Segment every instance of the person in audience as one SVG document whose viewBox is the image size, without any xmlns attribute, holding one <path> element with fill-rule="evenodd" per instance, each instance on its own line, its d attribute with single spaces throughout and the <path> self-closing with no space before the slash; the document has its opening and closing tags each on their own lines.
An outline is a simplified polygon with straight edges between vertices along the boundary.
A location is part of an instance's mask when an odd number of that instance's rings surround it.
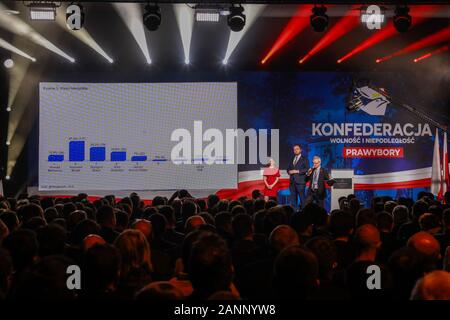
<svg viewBox="0 0 450 320">
<path fill-rule="evenodd" d="M 419 254 L 423 268 L 423 272 L 427 272 L 438 269 L 439 261 L 441 260 L 440 247 L 439 243 L 433 236 L 426 232 L 420 231 L 409 238 L 407 245 L 408 247 L 413 249 Z"/>
<path fill-rule="evenodd" d="M 87 250 L 83 259 L 81 283 L 81 295 L 82 299 L 97 300 L 117 299 L 116 291 L 120 273 L 121 263 L 121 258 L 119 250 L 112 245 L 104 243 L 105 244 L 96 244 Z"/>
<path fill-rule="evenodd" d="M 356 252 L 355 247 L 352 241 L 351 236 L 353 232 L 354 226 L 354 219 L 350 213 L 342 210 L 336 210 L 331 213 L 329 223 L 330 230 L 337 252 L 337 269 L 342 270 L 348 267 L 354 260 L 356 256 Z"/>
<path fill-rule="evenodd" d="M 434 235 L 440 244 L 442 257 L 443 255 L 444 257 L 445 251 L 450 245 L 450 208 L 443 210 L 442 219 L 442 232 L 435 234 Z"/>
<path fill-rule="evenodd" d="M 223 199 L 216 195 L 196 199 L 185 190 L 177 190 L 170 199 L 158 195 L 146 203 L 134 192 L 121 200 L 112 195 L 94 200 L 84 193 L 68 198 L 31 196 L 24 194 L 17 198 L 0 198 L 0 299 L 18 300 L 31 298 L 69 300 L 171 300 L 244 299 L 248 300 L 269 299 L 383 299 L 401 300 L 414 299 L 447 299 L 447 274 L 437 270 L 450 270 L 450 212 L 446 203 L 425 192 L 420 193 L 416 202 L 409 198 L 373 197 L 368 208 L 354 194 L 339 198 L 340 209 L 329 212 L 313 203 L 296 213 L 291 206 L 278 204 L 275 200 L 265 200 L 257 193 Z M 67 290 L 65 269 L 70 263 L 81 266 L 81 290 Z M 382 290 L 371 290 L 367 288 L 368 268 L 380 269 Z"/>
<path fill-rule="evenodd" d="M 116 218 L 113 207 L 109 206 L 103 206 L 98 209 L 96 216 L 97 216 L 97 222 L 101 227 L 99 234 L 106 242 L 112 244 L 118 236 L 120 234 L 115 230 L 116 224 Z"/>
<path fill-rule="evenodd" d="M 319 269 L 317 259 L 312 252 L 304 249 L 298 245 L 292 245 L 294 246 L 289 246 L 282 250 L 274 262 L 273 275 L 273 298 L 287 300 L 306 300 L 315 294 L 319 286 Z"/>
<path fill-rule="evenodd" d="M 151 258 L 150 247 L 146 238 L 143 233 L 138 230 L 133 230 L 129 229 L 122 232 L 115 240 L 114 245 L 119 251 L 121 258 L 120 278 L 118 284 L 118 294 L 125 299 L 132 299 L 138 290 L 151 282 L 152 265 Z"/>
<path fill-rule="evenodd" d="M 206 232 L 197 239 L 197 241 L 193 244 L 189 260 L 189 278 L 192 284 L 193 291 L 189 298 L 192 301 L 202 300 L 206 299 L 218 291 L 229 291 L 232 282 L 233 270 L 231 256 L 226 243 L 221 237 L 213 233 Z"/>
<path fill-rule="evenodd" d="M 411 236 L 420 231 L 419 219 L 423 214 L 427 212 L 428 208 L 428 203 L 422 200 L 418 200 L 420 201 L 415 202 L 412 208 L 412 220 L 409 222 L 403 224 L 400 228 L 398 232 L 398 238 L 401 243 L 405 244 Z"/>
<path fill-rule="evenodd" d="M 412 292 L 411 297 L 412 300 L 450 300 L 450 272 L 440 270 L 436 270 L 423 276 L 422 278 L 418 280 Z"/>
<path fill-rule="evenodd" d="M 424 213 L 419 219 L 419 223 L 421 230 L 430 233 L 431 235 L 435 235 L 437 233 L 441 231 L 441 226 L 439 217 L 437 215 L 430 213 Z"/>
</svg>

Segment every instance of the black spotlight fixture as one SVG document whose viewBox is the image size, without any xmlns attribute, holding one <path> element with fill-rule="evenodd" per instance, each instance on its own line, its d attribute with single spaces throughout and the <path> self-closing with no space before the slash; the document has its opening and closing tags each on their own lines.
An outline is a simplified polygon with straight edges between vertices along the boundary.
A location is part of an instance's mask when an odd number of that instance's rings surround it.
<svg viewBox="0 0 450 320">
<path fill-rule="evenodd" d="M 152 5 L 148 4 L 145 8 L 145 12 L 143 16 L 143 22 L 146 27 L 149 31 L 155 31 L 157 30 L 161 23 L 161 14 L 160 7 L 156 4 Z"/>
<path fill-rule="evenodd" d="M 229 10 L 230 12 L 227 18 L 227 21 L 228 25 L 232 31 L 237 32 L 241 31 L 245 25 L 246 21 L 246 17 L 244 13 L 244 8 L 240 5 L 238 6 L 231 6 Z"/>
<path fill-rule="evenodd" d="M 398 32 L 407 32 L 410 27 L 412 23 L 412 18 L 409 14 L 410 9 L 406 6 L 397 6 L 395 9 L 395 14 L 393 18 L 393 22 L 395 27 Z"/>
<path fill-rule="evenodd" d="M 326 14 L 327 8 L 324 6 L 314 6 L 312 10 L 312 14 L 310 18 L 310 23 L 314 31 L 318 32 L 322 32 L 326 29 L 328 25 L 329 19 L 328 15 Z"/>
</svg>

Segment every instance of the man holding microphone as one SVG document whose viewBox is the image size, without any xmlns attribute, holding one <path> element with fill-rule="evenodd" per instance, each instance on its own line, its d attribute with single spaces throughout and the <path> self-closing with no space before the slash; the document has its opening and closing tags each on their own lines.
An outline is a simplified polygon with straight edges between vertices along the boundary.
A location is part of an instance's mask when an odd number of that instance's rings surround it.
<svg viewBox="0 0 450 320">
<path fill-rule="evenodd" d="M 322 207 L 324 206 L 324 201 L 326 194 L 326 188 L 325 183 L 331 185 L 333 181 L 331 180 L 328 172 L 325 168 L 321 167 L 321 160 L 319 156 L 314 156 L 313 161 L 313 167 L 308 170 L 306 174 L 306 181 L 310 182 L 306 203 L 310 203 L 313 202 L 317 204 Z"/>
</svg>

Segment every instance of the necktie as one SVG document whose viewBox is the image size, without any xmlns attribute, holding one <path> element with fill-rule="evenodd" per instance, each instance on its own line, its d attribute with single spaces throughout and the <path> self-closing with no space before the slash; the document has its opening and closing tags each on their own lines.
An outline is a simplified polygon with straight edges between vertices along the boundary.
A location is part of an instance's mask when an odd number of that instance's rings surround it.
<svg viewBox="0 0 450 320">
<path fill-rule="evenodd" d="M 295 156 L 293 163 L 294 167 L 297 163 L 299 158 L 299 156 Z"/>
<path fill-rule="evenodd" d="M 313 179 L 313 189 L 318 189 L 318 179 L 319 171 L 320 169 L 318 168 L 314 170 Z"/>
</svg>

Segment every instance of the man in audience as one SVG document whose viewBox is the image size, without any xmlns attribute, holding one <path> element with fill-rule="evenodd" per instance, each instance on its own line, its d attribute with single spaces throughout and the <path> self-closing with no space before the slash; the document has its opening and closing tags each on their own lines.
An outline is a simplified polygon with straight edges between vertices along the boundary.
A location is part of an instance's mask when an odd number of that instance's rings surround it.
<svg viewBox="0 0 450 320">
<path fill-rule="evenodd" d="M 442 232 L 438 233 L 434 235 L 440 244 L 441 250 L 441 255 L 444 256 L 446 248 L 450 246 L 450 208 L 443 210 L 442 219 Z"/>
<path fill-rule="evenodd" d="M 420 200 L 413 204 L 412 211 L 412 221 L 406 223 L 401 226 L 398 232 L 398 238 L 402 244 L 406 244 L 406 243 L 411 236 L 420 231 L 419 219 L 428 209 L 428 204 L 424 201 Z"/>
<path fill-rule="evenodd" d="M 113 243 L 119 234 L 115 229 L 116 225 L 116 218 L 113 207 L 109 206 L 103 206 L 98 209 L 97 214 L 97 221 L 101 228 L 99 234 L 107 243 Z"/>
<path fill-rule="evenodd" d="M 426 275 L 418 281 L 416 285 L 413 290 L 411 297 L 412 300 L 450 300 L 450 273 L 445 271 L 436 270 Z"/>
<path fill-rule="evenodd" d="M 226 291 L 230 290 L 232 280 L 233 272 L 231 257 L 225 241 L 218 235 L 211 233 L 203 233 L 193 245 L 189 262 L 189 275 L 193 288 L 193 292 L 189 299 L 194 301 L 206 299 L 216 292 L 225 290 Z"/>
</svg>

